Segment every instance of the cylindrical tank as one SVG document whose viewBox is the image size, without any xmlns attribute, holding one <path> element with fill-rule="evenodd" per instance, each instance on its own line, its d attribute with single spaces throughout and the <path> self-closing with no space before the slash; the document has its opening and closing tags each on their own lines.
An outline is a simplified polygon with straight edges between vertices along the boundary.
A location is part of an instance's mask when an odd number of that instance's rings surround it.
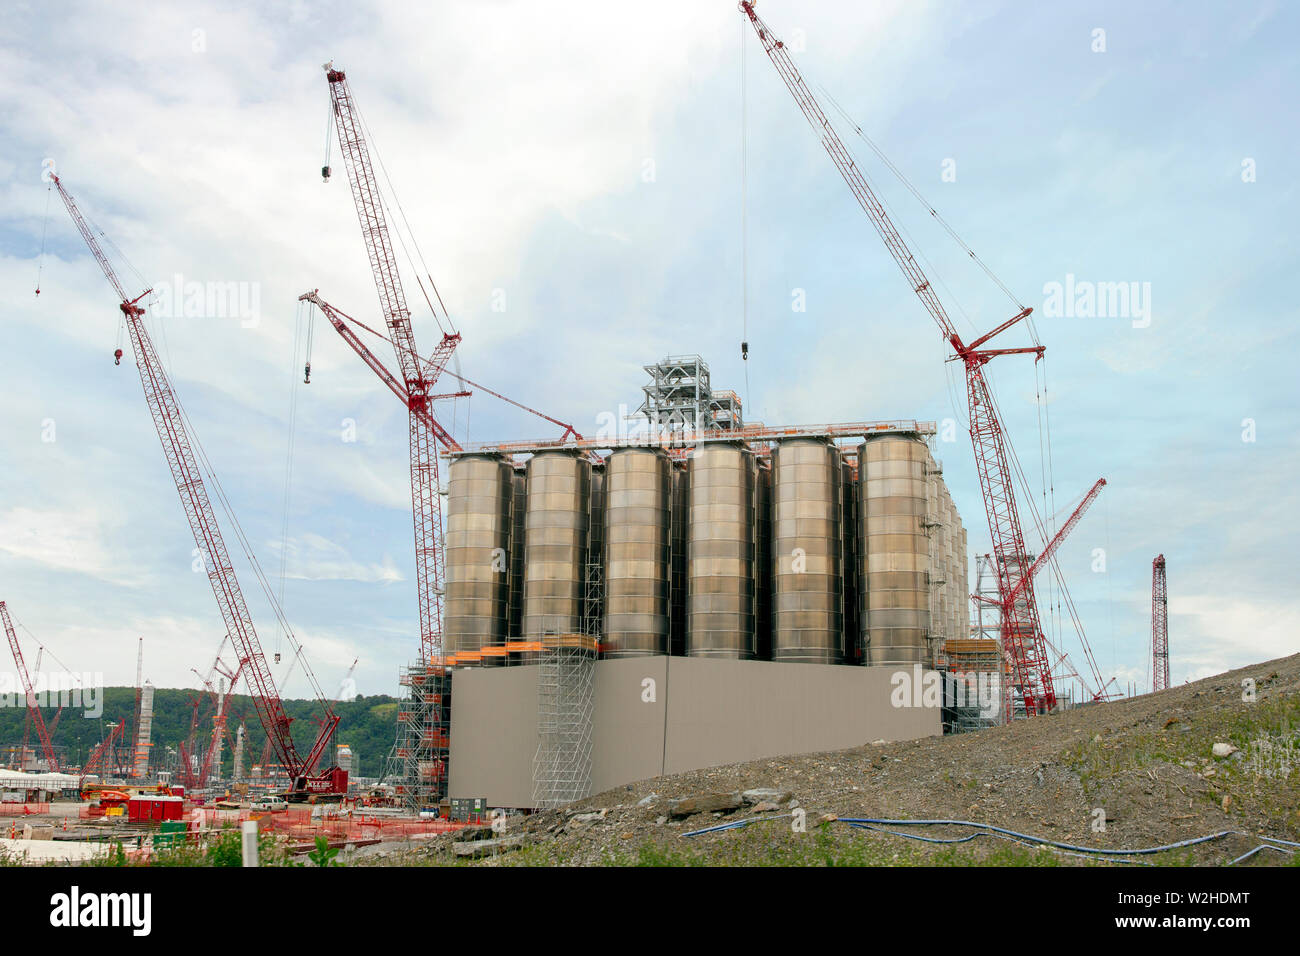
<svg viewBox="0 0 1300 956">
<path fill-rule="evenodd" d="M 513 496 L 512 513 L 512 527 L 510 548 L 511 568 L 508 633 L 510 638 L 518 639 L 522 634 L 523 590 L 525 547 L 526 478 L 523 468 L 514 468 L 512 475 Z"/>
<path fill-rule="evenodd" d="M 842 466 L 837 448 L 826 439 L 798 438 L 781 441 L 772 455 L 773 646 L 773 661 L 833 664 L 843 659 L 843 630 L 841 558 Z"/>
<path fill-rule="evenodd" d="M 957 617 L 958 637 L 964 638 L 969 637 L 970 606 L 967 558 L 967 532 L 964 526 L 959 524 L 958 547 L 956 558 L 956 577 L 958 584 L 957 594 L 959 598 Z"/>
<path fill-rule="evenodd" d="M 842 465 L 842 497 L 843 505 L 841 526 L 843 591 L 843 632 L 845 637 L 844 658 L 846 663 L 862 663 L 859 622 L 857 532 L 857 506 L 856 483 L 852 466 L 846 459 Z"/>
<path fill-rule="evenodd" d="M 755 658 L 762 660 L 772 660 L 773 600 L 773 537 L 772 514 L 773 476 L 771 460 L 756 459 L 757 465 L 755 491 L 756 525 L 755 582 Z"/>
<path fill-rule="evenodd" d="M 535 454 L 526 465 L 525 563 L 524 575 L 523 636 L 529 640 L 537 640 L 548 635 L 579 633 L 582 623 L 591 472 L 590 462 L 573 451 L 549 450 Z"/>
<path fill-rule="evenodd" d="M 924 663 L 929 612 L 928 576 L 929 544 L 924 525 L 926 512 L 926 445 L 918 439 L 897 435 L 882 435 L 870 437 L 859 446 L 860 559 L 861 624 L 867 664 L 880 665 Z"/>
<path fill-rule="evenodd" d="M 675 461 L 672 468 L 671 527 L 670 619 L 670 654 L 681 656 L 685 654 L 687 578 L 687 528 L 689 516 L 689 482 L 686 461 Z"/>
<path fill-rule="evenodd" d="M 602 575 L 600 587 L 592 587 L 593 565 L 603 566 L 605 547 L 606 468 L 602 463 L 592 465 L 589 504 L 588 540 L 584 573 L 584 619 L 583 633 L 593 635 L 604 632 L 605 592 Z"/>
<path fill-rule="evenodd" d="M 453 459 L 449 471 L 445 543 L 446 565 L 445 571 L 444 644 L 447 654 L 478 653 L 485 647 L 504 647 L 507 639 L 510 573 L 509 551 L 512 527 L 513 486 L 511 465 L 497 454 L 465 455 Z M 486 660 L 500 662 L 501 657 L 490 657 Z"/>
<path fill-rule="evenodd" d="M 755 486 L 756 468 L 753 454 L 741 445 L 716 442 L 699 443 L 691 453 L 689 469 L 689 501 L 687 593 L 687 652 L 689 656 L 752 659 L 754 655 L 755 615 Z"/>
<path fill-rule="evenodd" d="M 666 453 L 659 449 L 627 447 L 613 450 L 606 463 L 605 623 L 603 631 L 604 657 L 614 658 L 668 654 L 669 649 L 670 535 L 671 464 Z"/>
</svg>

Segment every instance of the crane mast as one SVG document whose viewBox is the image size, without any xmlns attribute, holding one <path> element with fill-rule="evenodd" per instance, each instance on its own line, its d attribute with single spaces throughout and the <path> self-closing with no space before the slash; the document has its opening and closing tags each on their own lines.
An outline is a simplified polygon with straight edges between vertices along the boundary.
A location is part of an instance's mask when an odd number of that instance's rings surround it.
<svg viewBox="0 0 1300 956">
<path fill-rule="evenodd" d="M 0 600 L 0 616 L 24 692 L 28 714 L 36 728 L 39 739 L 50 773 L 58 773 L 58 762 L 54 750 L 49 730 L 41 713 L 30 677 L 6 603 Z"/>
<path fill-rule="evenodd" d="M 1046 641 L 1042 631 L 1014 490 L 1005 434 L 982 368 L 994 356 L 1010 354 L 1043 354 L 1043 347 L 981 349 L 990 339 L 1031 315 L 1032 309 L 1025 308 L 993 330 L 968 344 L 963 342 L 930 281 L 911 252 L 802 77 L 784 45 L 755 12 L 753 0 L 742 0 L 739 6 L 752 25 L 769 59 L 914 291 L 965 368 L 971 435 L 984 504 L 987 512 L 1001 600 L 1001 632 L 1004 648 L 1012 661 L 1013 681 L 1020 687 L 1027 715 L 1053 710 L 1056 699 Z"/>
<path fill-rule="evenodd" d="M 459 333 L 446 333 L 426 363 L 418 352 L 380 193 L 362 127 L 344 72 L 325 65 L 340 152 L 343 156 L 384 319 L 396 354 L 404 387 L 409 423 L 409 453 L 422 659 L 431 663 L 441 657 L 444 574 L 441 546 L 443 526 L 439 495 L 437 441 L 451 437 L 443 430 L 430 427 L 432 389 L 461 339 Z"/>
<path fill-rule="evenodd" d="M 1153 560 L 1152 585 L 1152 651 L 1153 667 L 1152 688 L 1153 692 L 1167 689 L 1170 683 L 1167 617 L 1166 561 L 1162 553 Z"/>
<path fill-rule="evenodd" d="M 227 550 L 174 392 L 142 319 L 146 310 L 138 303 L 153 290 L 128 298 L 108 257 L 57 174 L 50 177 L 76 226 L 120 300 L 147 403 L 188 522 L 203 559 L 211 587 L 228 634 L 234 642 L 260 718 L 292 780 L 294 791 L 319 790 L 333 786 L 328 780 L 310 777 L 339 720 L 327 703 L 320 733 L 307 755 L 299 755 L 290 731 L 291 719 L 284 710 Z"/>
</svg>

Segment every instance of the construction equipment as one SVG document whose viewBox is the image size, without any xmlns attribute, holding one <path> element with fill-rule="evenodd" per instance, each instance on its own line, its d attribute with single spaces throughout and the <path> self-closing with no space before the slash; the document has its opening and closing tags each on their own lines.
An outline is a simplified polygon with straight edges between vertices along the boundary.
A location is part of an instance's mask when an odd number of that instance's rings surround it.
<svg viewBox="0 0 1300 956">
<path fill-rule="evenodd" d="M 6 603 L 0 600 L 0 619 L 3 623 L 18 674 L 23 687 L 28 714 L 36 729 L 49 772 L 53 773 L 58 772 L 58 762 L 47 726 L 40 709 L 37 705 L 37 698 L 29 675 Z"/>
<path fill-rule="evenodd" d="M 1014 681 L 1022 695 L 1026 714 L 1048 713 L 1057 705 L 1046 639 L 1042 630 L 1014 491 L 1007 439 L 982 367 L 997 355 L 1031 354 L 1041 359 L 1044 346 L 992 349 L 983 347 L 993 338 L 1028 318 L 1033 310 L 1027 306 L 989 332 L 968 343 L 962 340 L 935 290 L 802 77 L 785 46 L 755 12 L 754 0 L 742 0 L 738 6 L 752 25 L 763 48 L 804 115 L 914 291 L 965 368 L 972 442 L 996 560 L 1001 608 L 1001 636 L 1005 653 L 1011 657 Z"/>
<path fill-rule="evenodd" d="M 1167 614 L 1166 564 L 1164 557 L 1161 553 L 1153 560 L 1152 583 L 1152 658 L 1153 662 L 1152 681 L 1153 692 L 1168 688 L 1170 683 Z"/>
<path fill-rule="evenodd" d="M 334 768 L 312 775 L 321 756 L 325 753 L 339 719 L 317 687 L 324 713 L 316 740 L 305 756 L 299 753 L 290 730 L 292 719 L 287 715 L 275 685 L 212 507 L 181 407 L 145 327 L 142 301 L 151 289 L 129 299 L 99 241 L 58 176 L 51 174 L 51 181 L 90 250 L 119 299 L 145 395 L 169 467 L 225 625 L 238 653 L 258 715 L 290 775 L 292 797 L 303 801 L 311 794 L 344 794 L 347 774 Z M 236 524 L 237 534 L 244 543 L 242 532 Z"/>
<path fill-rule="evenodd" d="M 125 718 L 122 718 L 112 729 L 109 735 L 93 750 L 82 769 L 78 779 L 78 791 L 80 791 L 88 776 L 98 773 L 105 754 L 109 753 L 117 740 L 121 737 L 125 729 Z"/>
</svg>

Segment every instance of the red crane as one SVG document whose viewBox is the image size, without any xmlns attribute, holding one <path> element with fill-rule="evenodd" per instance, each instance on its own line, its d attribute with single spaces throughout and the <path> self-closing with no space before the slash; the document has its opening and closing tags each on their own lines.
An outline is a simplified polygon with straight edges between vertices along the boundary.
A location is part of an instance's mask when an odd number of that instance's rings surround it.
<svg viewBox="0 0 1300 956">
<path fill-rule="evenodd" d="M 78 781 L 78 791 L 82 788 L 87 777 L 98 772 L 105 754 L 109 752 L 115 743 L 123 733 L 125 728 L 125 718 L 123 718 L 112 729 L 108 737 L 104 740 L 92 751 L 81 772 Z"/>
<path fill-rule="evenodd" d="M 207 566 L 208 577 L 228 634 L 235 644 L 258 714 L 291 778 L 291 796 L 302 800 L 310 793 L 337 793 L 346 791 L 346 773 L 333 768 L 313 777 L 313 772 L 339 721 L 324 696 L 319 694 L 324 710 L 320 732 L 307 755 L 300 755 L 291 735 L 291 724 L 273 680 L 204 483 L 179 404 L 143 322 L 144 308 L 139 304 L 152 289 L 129 299 L 97 238 L 57 175 L 50 178 L 83 238 L 118 297 L 136 359 L 146 400 L 193 536 Z"/>
<path fill-rule="evenodd" d="M 344 158 L 359 220 L 379 298 L 383 318 L 396 353 L 403 392 L 397 392 L 408 408 L 410 465 L 422 661 L 433 662 L 441 657 L 441 632 L 443 568 L 440 546 L 442 531 L 436 441 L 447 442 L 451 436 L 433 420 L 431 404 L 434 387 L 461 338 L 458 332 L 444 333 L 443 338 L 427 362 L 418 352 L 380 193 L 362 127 L 344 72 L 333 68 L 332 63 L 325 66 L 340 150 Z M 367 359 L 367 363 L 386 381 L 393 376 Z"/>
<path fill-rule="evenodd" d="M 23 687 L 28 714 L 37 731 L 38 738 L 50 772 L 58 772 L 58 761 L 54 751 L 50 733 L 40 709 L 37 705 L 37 700 L 10 615 L 5 602 L 0 600 L 0 619 L 3 623 L 18 674 Z"/>
<path fill-rule="evenodd" d="M 1168 688 L 1170 684 L 1167 615 L 1166 561 L 1162 553 L 1153 560 L 1152 583 L 1152 647 L 1153 669 L 1152 688 L 1154 692 Z"/>
<path fill-rule="evenodd" d="M 1042 631 L 1031 577 L 1026 572 L 1026 552 L 1004 431 L 982 369 L 995 356 L 1014 354 L 1043 355 L 1043 346 L 993 349 L 983 348 L 990 340 L 1028 317 L 1033 309 L 1025 308 L 989 332 L 968 343 L 963 342 L 934 289 L 801 76 L 787 50 L 755 12 L 753 0 L 744 0 L 738 5 L 752 25 L 766 53 L 857 200 L 918 297 L 966 369 L 971 437 L 990 529 L 1001 601 L 1001 633 L 1004 650 L 1011 657 L 1014 681 L 1021 690 L 1027 714 L 1048 712 L 1057 705 L 1046 641 Z"/>
</svg>

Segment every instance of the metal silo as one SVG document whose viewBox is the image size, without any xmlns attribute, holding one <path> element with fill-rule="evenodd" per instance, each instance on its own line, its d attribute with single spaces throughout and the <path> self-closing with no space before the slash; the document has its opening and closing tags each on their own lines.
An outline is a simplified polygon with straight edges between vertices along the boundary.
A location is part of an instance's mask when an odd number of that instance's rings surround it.
<svg viewBox="0 0 1300 956">
<path fill-rule="evenodd" d="M 512 466 L 499 455 L 465 455 L 452 460 L 449 471 L 445 550 L 446 556 L 444 630 L 446 654 L 475 653 L 486 647 L 503 647 L 507 641 L 510 567 L 509 558 L 513 496 Z M 501 658 L 488 657 L 485 662 L 501 662 Z"/>
<path fill-rule="evenodd" d="M 772 502 L 773 484 L 772 461 L 757 459 L 755 494 L 756 522 L 755 579 L 755 658 L 762 660 L 772 660 L 773 595 L 772 546 Z"/>
<path fill-rule="evenodd" d="M 667 654 L 669 649 L 671 548 L 670 505 L 673 474 L 668 456 L 663 450 L 630 447 L 613 450 L 606 463 L 606 542 L 604 572 L 605 591 L 604 656 L 612 658 Z"/>
<path fill-rule="evenodd" d="M 686 634 L 688 656 L 752 659 L 754 655 L 755 615 L 755 490 L 756 468 L 753 454 L 741 445 L 714 442 L 698 444 L 691 453 L 689 469 L 689 502 Z"/>
<path fill-rule="evenodd" d="M 772 456 L 773 661 L 833 664 L 843 659 L 842 561 L 842 466 L 837 448 L 826 439 L 799 438 L 780 441 Z"/>
<path fill-rule="evenodd" d="M 526 465 L 525 563 L 524 570 L 523 638 L 536 641 L 546 635 L 578 633 L 582 624 L 591 473 L 590 463 L 576 452 L 548 450 L 533 455 Z"/>
<path fill-rule="evenodd" d="M 686 461 L 674 461 L 672 468 L 672 482 L 670 523 L 671 529 L 670 616 L 670 654 L 681 656 L 685 654 L 687 579 L 687 529 L 689 514 L 689 480 Z"/>
<path fill-rule="evenodd" d="M 591 470 L 587 554 L 584 572 L 584 586 L 583 633 L 595 636 L 603 635 L 605 603 L 605 590 L 603 574 L 603 566 L 605 550 L 606 468 L 605 463 L 593 464 Z"/>
<path fill-rule="evenodd" d="M 513 498 L 512 505 L 512 528 L 510 548 L 511 571 L 508 621 L 508 633 L 511 638 L 519 638 L 522 634 L 523 593 L 525 546 L 526 479 L 523 468 L 513 468 L 512 475 Z"/>
<path fill-rule="evenodd" d="M 842 498 L 843 504 L 841 526 L 842 554 L 841 568 L 843 580 L 843 613 L 844 659 L 846 663 L 861 663 L 862 659 L 858 618 L 859 614 L 857 533 L 857 486 L 852 465 L 847 460 L 842 463 Z"/>
<path fill-rule="evenodd" d="M 926 446 L 920 439 L 896 435 L 871 436 L 859 446 L 859 520 L 862 530 L 860 556 L 861 624 L 867 664 L 878 665 L 924 663 L 929 600 L 928 587 L 929 543 L 926 533 Z"/>
</svg>

